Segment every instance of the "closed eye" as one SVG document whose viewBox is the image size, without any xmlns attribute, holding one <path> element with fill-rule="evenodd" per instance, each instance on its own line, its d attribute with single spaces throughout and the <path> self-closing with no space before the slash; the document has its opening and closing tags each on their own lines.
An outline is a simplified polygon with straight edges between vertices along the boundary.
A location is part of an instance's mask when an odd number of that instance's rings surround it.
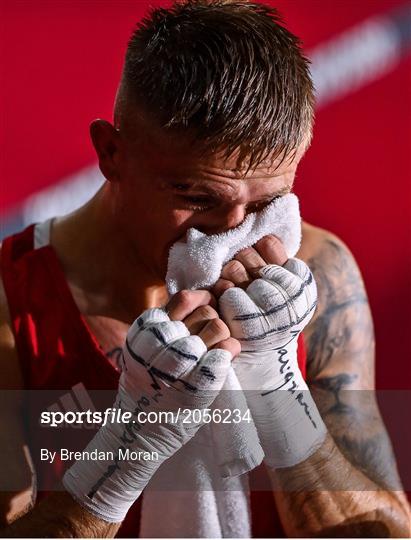
<svg viewBox="0 0 411 540">
<path fill-rule="evenodd" d="M 188 209 L 196 211 L 205 211 L 210 209 L 214 207 L 216 203 L 216 201 L 210 197 L 204 196 L 194 196 L 180 195 L 179 198 L 184 204 Z"/>
<path fill-rule="evenodd" d="M 248 204 L 247 207 L 247 213 L 252 213 L 257 212 L 262 210 L 274 201 L 281 198 L 284 195 L 277 195 L 273 197 L 273 198 Z"/>
</svg>

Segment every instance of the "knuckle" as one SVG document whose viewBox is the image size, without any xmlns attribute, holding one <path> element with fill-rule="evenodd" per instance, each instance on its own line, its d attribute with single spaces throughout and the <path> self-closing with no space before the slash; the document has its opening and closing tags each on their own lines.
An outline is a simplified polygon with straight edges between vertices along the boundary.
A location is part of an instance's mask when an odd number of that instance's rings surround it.
<svg viewBox="0 0 411 540">
<path fill-rule="evenodd" d="M 273 235 L 270 235 L 265 238 L 265 239 L 268 244 L 268 245 L 277 246 L 281 245 L 281 242 L 278 237 L 277 237 Z"/>
<path fill-rule="evenodd" d="M 219 279 L 213 287 L 213 292 L 216 297 L 219 298 L 224 290 L 225 290 L 225 286 L 226 280 Z"/>
<path fill-rule="evenodd" d="M 244 269 L 242 263 L 236 260 L 233 260 L 228 263 L 227 262 L 226 269 L 227 271 L 233 274 L 243 273 Z"/>
<path fill-rule="evenodd" d="M 295 258 L 291 258 L 287 261 L 286 266 L 289 267 L 293 272 L 298 274 L 301 278 L 306 279 L 308 278 L 311 272 L 308 266 L 305 262 L 300 259 Z"/>
<path fill-rule="evenodd" d="M 238 255 L 243 256 L 247 258 L 255 255 L 254 249 L 250 247 L 248 247 L 241 250 Z"/>
<path fill-rule="evenodd" d="M 218 318 L 211 320 L 210 326 L 210 330 L 216 333 L 221 340 L 224 339 L 228 338 L 230 335 L 229 329 L 222 319 Z"/>
<path fill-rule="evenodd" d="M 238 260 L 243 261 L 248 265 L 255 268 L 261 266 L 263 261 L 262 260 L 260 256 L 256 251 L 254 248 L 245 248 L 247 249 L 241 251 L 240 254 L 241 259 Z"/>
<path fill-rule="evenodd" d="M 234 284 L 231 282 L 228 281 L 222 285 L 221 286 L 220 291 L 220 295 L 223 295 L 224 292 L 234 287 Z"/>
<path fill-rule="evenodd" d="M 261 240 L 260 247 L 261 247 L 265 250 L 272 251 L 277 251 L 283 247 L 281 241 L 276 237 L 271 235 L 265 237 Z"/>
<path fill-rule="evenodd" d="M 236 339 L 232 337 L 230 337 L 224 340 L 223 340 L 216 345 L 215 348 L 221 348 L 224 350 L 228 351 L 234 357 L 238 355 L 241 351 L 241 346 L 240 342 Z"/>
<path fill-rule="evenodd" d="M 176 293 L 175 297 L 176 303 L 180 306 L 185 307 L 189 307 L 192 303 L 193 299 L 193 295 L 192 291 L 188 290 L 183 290 Z"/>
<path fill-rule="evenodd" d="M 200 307 L 196 310 L 196 314 L 197 314 L 203 319 L 211 319 L 218 318 L 218 314 L 216 310 L 209 305 L 205 305 Z"/>
</svg>

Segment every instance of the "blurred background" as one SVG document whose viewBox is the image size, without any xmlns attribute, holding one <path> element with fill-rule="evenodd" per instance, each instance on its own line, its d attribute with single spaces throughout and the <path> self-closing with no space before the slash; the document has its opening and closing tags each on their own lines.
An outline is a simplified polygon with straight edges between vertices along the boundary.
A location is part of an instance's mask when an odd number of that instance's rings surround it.
<svg viewBox="0 0 411 540">
<path fill-rule="evenodd" d="M 312 72 L 318 95 L 317 116 L 314 141 L 299 170 L 295 189 L 301 199 L 303 218 L 311 223 L 330 230 L 340 236 L 352 250 L 363 273 L 374 317 L 377 340 L 377 385 L 380 390 L 411 390 L 411 29 L 411 3 L 402 0 L 279 0 L 271 3 L 281 11 L 288 27 L 303 39 L 305 51 L 312 61 Z M 2 105 L 0 140 L 1 237 L 6 236 L 32 222 L 74 209 L 95 192 L 101 182 L 88 132 L 89 121 L 99 117 L 111 120 L 113 102 L 127 40 L 135 24 L 150 6 L 168 5 L 162 1 L 127 0 L 0 0 L 1 32 L 0 93 Z M 406 447 L 411 448 L 410 435 L 404 432 L 403 417 L 398 427 L 390 419 L 390 404 L 386 413 L 396 446 L 408 437 Z"/>
</svg>

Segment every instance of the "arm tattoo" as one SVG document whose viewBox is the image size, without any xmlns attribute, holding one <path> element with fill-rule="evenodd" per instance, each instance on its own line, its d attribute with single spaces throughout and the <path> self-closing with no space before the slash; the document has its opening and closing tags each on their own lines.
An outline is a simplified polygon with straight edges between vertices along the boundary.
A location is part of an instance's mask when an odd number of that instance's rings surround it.
<svg viewBox="0 0 411 540">
<path fill-rule="evenodd" d="M 341 396 L 341 392 L 344 387 L 352 383 L 352 382 L 359 377 L 355 374 L 342 373 L 335 376 L 319 378 L 313 382 L 314 385 L 321 389 L 329 392 L 335 400 L 329 408 L 323 412 L 323 415 L 338 414 L 352 414 L 355 410 L 348 404 L 343 401 Z"/>
<path fill-rule="evenodd" d="M 318 287 L 319 301 L 317 314 L 308 336 L 308 350 L 307 367 L 312 377 L 325 369 L 336 354 L 348 347 L 351 353 L 360 354 L 372 345 L 373 336 L 371 318 L 361 316 L 368 308 L 366 293 L 358 270 L 346 250 L 335 241 L 327 239 L 323 248 L 317 256 L 309 260 L 308 264 L 314 275 Z"/>
<path fill-rule="evenodd" d="M 390 441 L 380 417 L 373 390 L 354 390 L 348 388 L 357 378 L 356 374 L 341 373 L 331 377 L 320 377 L 311 383 L 313 396 L 335 442 L 346 459 L 377 484 L 385 488 L 400 490 L 401 489 Z"/>
<path fill-rule="evenodd" d="M 379 412 L 373 388 L 374 380 L 374 342 L 373 327 L 365 289 L 358 269 L 351 255 L 342 244 L 332 239 L 326 239 L 317 255 L 307 261 L 317 282 L 319 300 L 317 313 L 305 333 L 307 348 L 307 366 L 308 380 L 314 397 L 325 422 L 339 449 L 351 463 L 379 485 L 391 489 L 401 489 L 390 441 Z"/>
</svg>

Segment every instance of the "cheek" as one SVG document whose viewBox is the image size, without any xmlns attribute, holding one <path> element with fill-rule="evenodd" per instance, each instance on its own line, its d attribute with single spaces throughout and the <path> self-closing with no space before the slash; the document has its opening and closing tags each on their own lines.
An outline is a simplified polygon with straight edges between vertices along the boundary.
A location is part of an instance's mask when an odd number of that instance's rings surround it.
<svg viewBox="0 0 411 540">
<path fill-rule="evenodd" d="M 175 242 L 182 239 L 189 228 L 193 227 L 193 212 L 181 210 L 169 209 L 169 211 L 163 213 L 155 220 L 156 222 L 154 226 L 159 235 L 167 244 Z"/>
<path fill-rule="evenodd" d="M 147 205 L 143 205 L 142 212 L 139 214 L 144 224 L 145 233 L 158 242 L 167 244 L 171 242 L 173 243 L 182 237 L 191 226 L 192 228 L 193 212 L 181 210 L 177 210 L 168 206 L 160 201 L 158 201 L 150 207 Z"/>
<path fill-rule="evenodd" d="M 175 207 L 175 200 L 172 195 L 162 190 L 155 186 L 155 182 L 144 182 L 144 185 L 137 180 L 128 182 L 127 188 L 123 191 L 122 204 L 123 217 L 129 222 L 131 221 L 143 231 L 145 235 L 151 231 L 154 236 L 163 238 L 166 240 L 179 238 L 191 227 L 196 226 L 195 212 L 189 210 L 179 209 Z"/>
<path fill-rule="evenodd" d="M 171 220 L 176 228 L 180 228 L 184 227 L 188 229 L 193 226 L 192 224 L 194 220 L 194 212 L 186 210 L 179 210 L 173 209 L 170 213 Z"/>
</svg>

